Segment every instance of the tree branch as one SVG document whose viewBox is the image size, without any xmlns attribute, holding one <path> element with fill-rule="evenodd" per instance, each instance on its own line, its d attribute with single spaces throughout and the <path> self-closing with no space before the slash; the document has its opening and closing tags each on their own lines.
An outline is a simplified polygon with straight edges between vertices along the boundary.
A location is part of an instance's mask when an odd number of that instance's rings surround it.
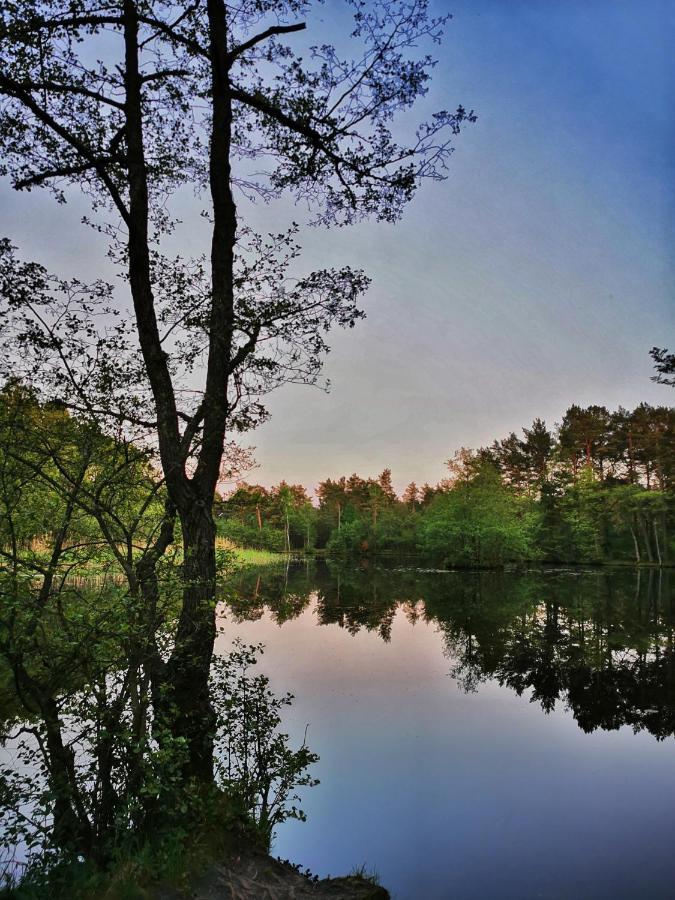
<svg viewBox="0 0 675 900">
<path fill-rule="evenodd" d="M 42 184 L 46 181 L 52 178 L 65 177 L 83 173 L 95 167 L 96 162 L 103 163 L 113 161 L 109 160 L 101 159 L 94 162 L 88 162 L 77 165 L 46 170 L 32 175 L 15 182 L 15 189 L 20 190 Z"/>
<path fill-rule="evenodd" d="M 90 148 L 64 126 L 53 118 L 44 108 L 39 105 L 28 91 L 19 83 L 0 71 L 0 93 L 16 98 L 34 114 L 36 118 L 48 127 L 75 150 L 82 157 L 88 160 L 109 192 L 110 196 L 126 224 L 130 225 L 130 214 L 117 187 L 109 174 Z"/>
<path fill-rule="evenodd" d="M 187 48 L 194 54 L 202 57 L 206 59 L 210 59 L 210 53 L 196 41 L 175 31 L 175 26 L 149 16 L 138 14 L 138 21 L 143 24 L 158 31 L 167 36 L 170 40 Z"/>
<path fill-rule="evenodd" d="M 120 110 L 124 110 L 124 103 L 108 97 L 94 90 L 81 85 L 73 85 L 63 84 L 59 82 L 43 81 L 25 85 L 26 90 L 45 91 L 59 93 L 70 93 L 85 96 L 95 100 L 100 103 L 109 105 Z"/>
<path fill-rule="evenodd" d="M 231 66 L 237 58 L 250 49 L 265 40 L 273 36 L 298 32 L 306 29 L 306 23 L 303 22 L 292 25 L 282 25 L 272 26 L 232 49 L 228 54 L 228 65 Z"/>
<path fill-rule="evenodd" d="M 188 70 L 182 69 L 167 69 L 141 76 L 141 82 L 144 84 L 167 77 L 181 77 L 189 74 Z"/>
</svg>

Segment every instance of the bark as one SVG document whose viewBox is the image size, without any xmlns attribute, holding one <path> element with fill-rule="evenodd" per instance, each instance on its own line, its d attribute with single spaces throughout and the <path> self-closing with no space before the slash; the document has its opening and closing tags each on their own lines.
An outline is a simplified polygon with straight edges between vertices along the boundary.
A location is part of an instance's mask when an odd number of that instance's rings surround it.
<svg viewBox="0 0 675 900">
<path fill-rule="evenodd" d="M 208 504 L 196 504 L 190 512 L 181 516 L 183 532 L 183 601 L 177 629 L 175 646 L 167 666 L 167 695 L 171 708 L 171 728 L 174 735 L 186 738 L 188 755 L 184 768 L 185 776 L 209 784 L 213 779 L 213 745 L 215 729 L 215 715 L 210 701 L 209 684 L 210 667 L 216 631 L 215 620 L 215 588 L 216 572 L 215 549 L 215 524 Z"/>
<path fill-rule="evenodd" d="M 640 513 L 638 515 L 638 521 L 642 535 L 645 549 L 649 563 L 654 562 L 649 534 L 644 515 Z"/>
<path fill-rule="evenodd" d="M 636 563 L 640 563 L 641 559 L 640 558 L 640 554 L 639 545 L 635 531 L 631 523 L 630 527 L 630 531 L 633 541 L 635 550 L 636 558 Z"/>
<path fill-rule="evenodd" d="M 209 325 L 209 349 L 203 405 L 203 431 L 200 455 L 193 480 L 183 482 L 190 489 L 177 491 L 174 499 L 183 530 L 183 602 L 176 635 L 176 644 L 167 668 L 174 733 L 186 739 L 188 750 L 185 774 L 202 782 L 212 783 L 215 716 L 209 696 L 209 674 L 215 636 L 216 530 L 211 510 L 220 471 L 228 412 L 227 387 L 231 364 L 234 321 L 233 273 L 236 230 L 236 208 L 231 189 L 230 149 L 231 145 L 232 107 L 229 82 L 228 35 L 225 4 L 220 0 L 208 0 L 207 9 L 209 26 L 213 117 L 210 150 L 210 184 L 213 214 L 211 258 L 211 313 Z"/>
<path fill-rule="evenodd" d="M 77 812 L 78 801 L 73 753 L 64 743 L 56 701 L 51 697 L 40 697 L 40 711 L 45 727 L 45 742 L 48 755 L 49 781 L 54 798 L 54 808 L 53 835 L 55 844 L 64 850 L 89 855 L 92 849 L 92 835 L 90 826 L 86 816 Z"/>
<path fill-rule="evenodd" d="M 661 549 L 660 548 L 656 518 L 654 517 L 652 520 L 652 522 L 655 544 L 657 559 L 659 566 L 662 565 Z"/>
<path fill-rule="evenodd" d="M 198 486 L 203 499 L 212 502 L 219 477 L 228 412 L 227 385 L 230 372 L 234 326 L 234 247 L 237 227 L 236 208 L 231 188 L 231 167 L 230 163 L 232 116 L 232 102 L 229 83 L 228 36 L 225 6 L 223 0 L 208 0 L 207 7 L 210 35 L 212 122 L 209 175 L 213 217 L 211 256 L 211 313 L 209 327 L 209 347 L 204 402 L 204 421 L 202 447 L 194 481 Z"/>
<path fill-rule="evenodd" d="M 140 594 L 142 614 L 141 628 L 143 644 L 142 649 L 142 661 L 150 680 L 150 688 L 153 704 L 157 710 L 161 702 L 161 692 L 166 680 L 166 666 L 157 645 L 157 633 L 162 623 L 159 609 L 160 591 L 156 565 L 174 539 L 175 519 L 175 510 L 170 501 L 166 506 L 164 519 L 158 536 L 153 546 L 148 549 L 136 564 L 133 573 L 133 584 L 129 585 Z"/>
<path fill-rule="evenodd" d="M 127 148 L 129 199 L 128 250 L 128 273 L 141 349 L 157 412 L 157 427 L 160 456 L 169 491 L 178 508 L 187 504 L 189 500 L 183 462 L 175 396 L 166 356 L 162 347 L 155 311 L 152 287 L 149 242 L 149 202 L 147 170 L 143 137 L 142 80 L 139 65 L 138 32 L 138 13 L 134 0 L 124 0 L 125 84 L 125 128 Z"/>
<path fill-rule="evenodd" d="M 628 463 L 629 481 L 631 484 L 635 483 L 635 471 L 633 447 L 633 436 L 630 430 L 628 433 Z"/>
<path fill-rule="evenodd" d="M 227 387 L 231 364 L 234 321 L 233 273 L 236 230 L 236 208 L 231 189 L 230 157 L 232 113 L 228 68 L 228 38 L 225 4 L 220 0 L 209 0 L 207 7 L 209 25 L 213 114 L 210 153 L 210 185 L 213 207 L 213 224 L 211 258 L 211 313 L 209 325 L 209 349 L 203 405 L 203 430 L 200 455 L 192 481 L 185 478 L 182 463 L 183 481 L 173 497 L 183 530 L 183 601 L 177 629 L 175 647 L 167 668 L 168 694 L 172 707 L 172 731 L 187 740 L 186 776 L 207 784 L 213 781 L 213 746 L 216 718 L 210 701 L 209 674 L 215 636 L 216 530 L 211 510 L 220 471 L 228 412 Z M 167 475 L 167 484 L 171 493 L 172 485 Z"/>
</svg>

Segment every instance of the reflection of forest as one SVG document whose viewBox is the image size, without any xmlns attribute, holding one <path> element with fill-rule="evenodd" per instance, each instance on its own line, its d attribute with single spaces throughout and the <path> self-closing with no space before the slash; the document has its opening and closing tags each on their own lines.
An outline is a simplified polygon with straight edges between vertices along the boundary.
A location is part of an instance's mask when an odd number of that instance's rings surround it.
<svg viewBox="0 0 675 900">
<path fill-rule="evenodd" d="M 520 694 L 528 690 L 546 713 L 560 702 L 570 708 L 581 729 L 590 732 L 599 727 L 608 730 L 629 724 L 635 731 L 645 729 L 659 739 L 675 734 L 675 654 L 673 646 L 673 595 L 669 572 L 618 570 L 554 570 L 522 574 L 490 572 L 424 572 L 377 567 L 345 568 L 319 562 L 244 574 L 229 603 L 232 613 L 242 619 L 259 618 L 267 608 L 279 624 L 297 616 L 315 600 L 320 624 L 336 624 L 354 634 L 363 628 L 376 631 L 388 642 L 395 614 L 401 609 L 408 620 L 435 623 L 442 631 L 453 674 L 464 689 L 471 690 L 490 677 Z"/>
</svg>

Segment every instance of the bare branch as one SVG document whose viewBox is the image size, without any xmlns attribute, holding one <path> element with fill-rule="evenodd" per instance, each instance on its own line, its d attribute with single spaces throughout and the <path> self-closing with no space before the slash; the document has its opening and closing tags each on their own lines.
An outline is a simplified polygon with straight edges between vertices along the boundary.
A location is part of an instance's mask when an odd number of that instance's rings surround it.
<svg viewBox="0 0 675 900">
<path fill-rule="evenodd" d="M 286 26 L 282 25 L 272 26 L 232 49 L 228 54 L 228 62 L 230 66 L 239 57 L 247 51 L 270 37 L 302 31 L 306 29 L 306 22 Z"/>
</svg>

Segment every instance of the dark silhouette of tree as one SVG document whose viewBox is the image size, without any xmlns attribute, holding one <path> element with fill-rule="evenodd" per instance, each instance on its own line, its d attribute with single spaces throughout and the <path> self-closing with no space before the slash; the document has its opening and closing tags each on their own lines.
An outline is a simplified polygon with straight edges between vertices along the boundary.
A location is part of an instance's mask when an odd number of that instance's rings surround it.
<svg viewBox="0 0 675 900">
<path fill-rule="evenodd" d="M 654 367 L 658 374 L 651 377 L 651 381 L 670 386 L 675 386 L 675 354 L 669 353 L 667 349 L 654 347 L 650 350 L 650 355 L 654 362 Z"/>
<path fill-rule="evenodd" d="M 547 481 L 552 460 L 554 447 L 554 441 L 552 433 L 548 429 L 544 421 L 537 417 L 533 422 L 530 429 L 523 428 L 524 441 L 522 445 L 527 463 L 530 479 L 534 484 L 541 486 Z"/>
<path fill-rule="evenodd" d="M 604 476 L 604 459 L 606 455 L 609 429 L 609 411 L 603 406 L 593 405 L 585 408 L 574 405 L 567 410 L 559 427 L 559 441 L 561 450 L 571 462 L 575 475 L 582 459 L 587 468 L 597 468 L 601 481 Z"/>
<path fill-rule="evenodd" d="M 402 497 L 402 501 L 412 509 L 414 510 L 420 502 L 420 490 L 415 482 L 410 482 L 407 486 Z"/>
<path fill-rule="evenodd" d="M 133 305 L 143 381 L 153 401 L 143 420 L 154 432 L 168 493 L 180 521 L 184 552 L 182 606 L 165 682 L 176 732 L 190 747 L 186 775 L 211 782 L 214 719 L 207 683 L 214 637 L 215 526 L 211 510 L 220 474 L 227 429 L 249 427 L 266 415 L 259 397 L 286 380 L 314 381 L 325 345 L 323 334 L 333 324 L 352 325 L 359 314 L 354 303 L 368 282 L 350 269 L 312 273 L 289 290 L 284 276 L 297 253 L 290 234 L 266 239 L 247 233 L 238 221 L 235 189 L 269 199 L 287 191 L 311 204 L 318 224 L 349 223 L 367 216 L 395 222 L 422 178 L 440 179 L 452 149 L 450 140 L 473 115 L 462 109 L 439 112 L 404 144 L 395 137 L 392 120 L 427 90 L 433 59 L 414 51 L 423 41 L 438 42 L 446 19 L 429 17 L 426 1 L 352 3 L 356 19 L 349 46 L 357 48 L 354 58 L 344 60 L 330 44 L 316 47 L 304 58 L 282 41 L 306 29 L 301 17 L 311 6 L 298 0 L 229 4 L 221 0 L 176 5 L 159 0 L 81 0 L 66 7 L 54 0 L 20 0 L 5 11 L 0 28 L 0 144 L 4 156 L 0 172 L 10 175 L 17 190 L 47 187 L 62 201 L 72 185 L 90 198 L 98 226 L 110 238 L 110 252 L 126 278 Z M 171 259 L 162 250 L 162 239 L 174 228 L 166 198 L 187 182 L 208 195 L 211 245 L 209 254 L 194 260 Z M 205 373 L 201 392 L 184 394 L 180 378 L 198 367 Z"/>
</svg>

